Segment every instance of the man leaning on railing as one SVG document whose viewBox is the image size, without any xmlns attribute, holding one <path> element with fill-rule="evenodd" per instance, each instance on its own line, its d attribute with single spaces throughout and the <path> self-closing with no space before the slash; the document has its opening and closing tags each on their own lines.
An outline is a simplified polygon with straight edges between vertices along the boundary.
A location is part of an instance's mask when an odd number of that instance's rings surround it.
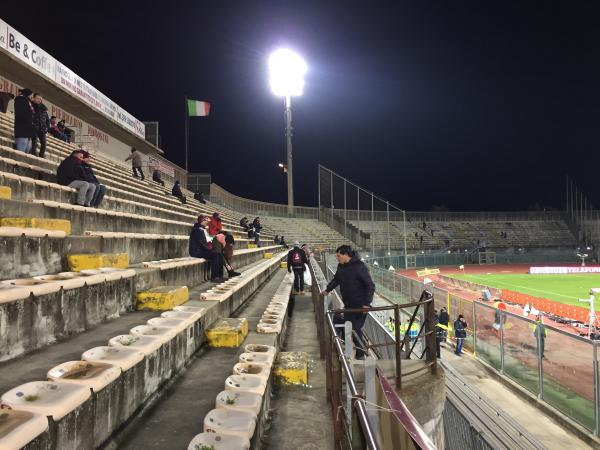
<svg viewBox="0 0 600 450">
<path fill-rule="evenodd" d="M 336 287 L 340 287 L 342 300 L 345 309 L 363 308 L 368 309 L 372 302 L 375 289 L 375 285 L 371 278 L 367 267 L 360 259 L 359 255 L 348 245 L 342 245 L 336 249 L 336 258 L 339 263 L 335 275 L 321 294 L 325 296 L 332 292 Z M 356 354 L 356 359 L 364 359 L 365 352 L 361 347 L 363 338 L 362 331 L 366 318 L 366 313 L 358 312 L 345 312 L 343 318 L 334 316 L 334 323 L 340 324 L 348 321 L 352 323 L 352 328 L 358 338 L 354 340 L 357 349 Z"/>
</svg>

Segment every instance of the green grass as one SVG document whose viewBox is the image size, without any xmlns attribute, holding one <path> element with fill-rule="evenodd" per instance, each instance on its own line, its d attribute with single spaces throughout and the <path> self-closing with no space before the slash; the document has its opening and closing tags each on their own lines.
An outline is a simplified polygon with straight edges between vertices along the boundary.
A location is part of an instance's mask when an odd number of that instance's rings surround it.
<svg viewBox="0 0 600 450">
<path fill-rule="evenodd" d="M 589 289 L 595 287 L 600 287 L 600 274 L 537 274 L 533 275 L 527 274 L 467 274 L 450 275 L 451 277 L 487 286 L 514 291 L 567 304 L 587 307 L 586 303 L 578 302 L 579 298 L 590 298 Z M 594 303 L 600 307 L 600 298 Z"/>
</svg>

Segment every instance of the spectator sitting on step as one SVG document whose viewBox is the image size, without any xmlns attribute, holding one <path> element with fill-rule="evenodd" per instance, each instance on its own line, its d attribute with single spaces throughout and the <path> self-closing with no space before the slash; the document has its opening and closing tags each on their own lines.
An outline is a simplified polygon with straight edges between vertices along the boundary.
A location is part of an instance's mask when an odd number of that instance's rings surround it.
<svg viewBox="0 0 600 450">
<path fill-rule="evenodd" d="M 232 266 L 231 263 L 233 256 L 233 246 L 235 242 L 234 236 L 226 232 L 222 232 L 213 237 L 212 242 L 214 251 L 219 252 L 219 251 L 223 254 L 224 262 L 224 266 L 228 273 L 228 277 L 231 278 L 241 275 L 241 274 L 235 271 Z"/>
<path fill-rule="evenodd" d="M 51 116 L 50 120 L 50 124 L 48 129 L 48 133 L 52 135 L 54 137 L 63 141 L 66 141 L 66 136 L 60 130 L 57 125 L 57 120 L 56 116 Z"/>
<path fill-rule="evenodd" d="M 275 235 L 274 240 L 274 244 L 279 245 L 280 245 L 281 240 L 279 236 L 280 235 Z"/>
<path fill-rule="evenodd" d="M 83 159 L 82 160 L 82 164 L 84 175 L 85 180 L 89 183 L 94 184 L 96 188 L 94 195 L 90 203 L 90 206 L 96 208 L 100 205 L 103 199 L 106 192 L 106 186 L 100 183 L 96 177 L 90 164 L 92 159 L 91 154 L 85 150 L 82 150 Z"/>
<path fill-rule="evenodd" d="M 222 229 L 222 222 L 220 216 L 218 212 L 214 212 L 209 222 L 208 227 L 208 231 L 211 236 L 214 236 L 220 233 Z"/>
<path fill-rule="evenodd" d="M 283 246 L 285 249 L 289 248 L 289 245 L 286 243 L 285 238 L 284 236 L 281 236 L 279 244 Z"/>
<path fill-rule="evenodd" d="M 138 178 L 138 173 L 142 181 L 145 179 L 144 174 L 142 170 L 142 157 L 139 151 L 135 147 L 131 147 L 131 152 L 129 156 L 124 160 L 126 161 L 131 160 L 132 164 L 132 169 L 134 177 Z"/>
<path fill-rule="evenodd" d="M 34 113 L 35 111 L 31 101 L 32 93 L 30 89 L 25 88 L 20 91 L 20 95 L 15 98 L 14 103 L 14 114 L 15 112 L 14 127 L 15 145 L 16 149 L 27 153 L 31 153 L 32 144 L 32 140 L 36 135 L 33 120 Z"/>
<path fill-rule="evenodd" d="M 244 232 L 248 232 L 249 228 L 248 222 L 248 218 L 247 217 L 243 217 L 240 221 L 239 224 L 242 228 Z"/>
<path fill-rule="evenodd" d="M 204 199 L 204 195 L 202 191 L 198 190 L 199 191 L 196 191 L 194 195 L 194 199 L 203 204 L 206 204 L 206 200 Z"/>
<path fill-rule="evenodd" d="M 165 182 L 162 180 L 160 170 L 159 172 L 158 168 L 155 168 L 152 175 L 152 180 L 157 183 L 160 184 L 164 187 L 165 186 Z"/>
<path fill-rule="evenodd" d="M 83 154 L 81 150 L 75 150 L 66 158 L 61 162 L 57 169 L 57 180 L 59 184 L 77 189 L 78 190 L 76 203 L 81 206 L 89 207 L 94 196 L 96 188 L 95 184 L 85 181 L 82 158 L 83 160 Z"/>
<path fill-rule="evenodd" d="M 172 191 L 172 195 L 176 197 L 180 200 L 182 204 L 186 204 L 186 198 L 181 191 L 180 182 L 177 180 L 173 186 Z"/>
<path fill-rule="evenodd" d="M 69 143 L 72 142 L 73 132 L 73 130 L 69 128 L 65 125 L 65 121 L 66 120 L 62 119 L 57 124 L 58 129 L 62 132 L 65 137 L 65 141 Z"/>
<path fill-rule="evenodd" d="M 210 237 L 206 228 L 208 225 L 209 220 L 208 216 L 200 215 L 191 232 L 189 242 L 189 253 L 191 257 L 206 259 L 210 267 L 211 273 L 211 282 L 223 282 L 223 275 L 224 257 L 222 252 L 215 252 Z"/>
<path fill-rule="evenodd" d="M 33 121 L 36 135 L 33 137 L 31 153 L 35 155 L 37 141 L 39 140 L 40 144 L 39 157 L 44 158 L 46 147 L 46 137 L 50 124 L 50 120 L 48 115 L 47 108 L 42 102 L 43 100 L 40 94 L 34 93 L 32 102 L 34 109 Z"/>
<path fill-rule="evenodd" d="M 257 247 L 261 247 L 260 238 L 261 231 L 263 227 L 262 226 L 259 217 L 256 217 L 253 222 L 252 225 L 253 232 L 254 242 L 257 246 Z"/>
</svg>

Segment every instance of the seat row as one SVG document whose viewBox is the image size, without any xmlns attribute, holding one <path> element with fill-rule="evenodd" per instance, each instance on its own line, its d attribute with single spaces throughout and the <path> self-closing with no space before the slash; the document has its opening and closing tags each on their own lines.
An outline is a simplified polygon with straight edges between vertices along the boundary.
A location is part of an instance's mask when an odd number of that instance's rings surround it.
<svg viewBox="0 0 600 450">
<path fill-rule="evenodd" d="M 248 450 L 252 446 L 251 442 L 258 442 L 262 436 L 257 436 L 257 428 L 262 419 L 267 416 L 268 407 L 271 388 L 271 374 L 277 351 L 275 346 L 260 344 L 247 344 L 237 363 L 234 364 L 231 375 L 227 377 L 224 383 L 224 389 L 216 396 L 215 408 L 205 415 L 203 423 L 203 432 L 195 436 L 188 445 L 188 450 L 195 450 L 199 448 L 211 448 L 215 450 Z M 273 306 L 277 305 L 278 311 L 281 315 L 281 323 L 277 330 L 269 331 L 276 335 L 282 333 L 283 325 L 286 315 L 286 301 L 289 297 L 293 281 L 287 274 L 283 279 L 272 299 L 267 311 Z"/>
<path fill-rule="evenodd" d="M 187 360 L 196 352 L 206 339 L 204 332 L 208 324 L 215 321 L 223 311 L 219 304 L 206 302 L 206 306 L 180 305 L 130 329 L 129 333 L 109 338 L 107 344 L 83 351 L 80 359 L 60 363 L 47 371 L 47 381 L 33 381 L 18 386 L 4 393 L 0 399 L 7 409 L 0 419 L 11 424 L 7 432 L 0 434 L 0 448 L 52 448 L 85 450 L 99 447 L 156 393 L 163 384 L 184 367 Z M 284 257 L 282 252 L 275 258 L 263 261 L 242 274 L 241 278 L 254 279 L 256 288 L 273 273 L 274 263 Z M 253 291 L 238 292 L 238 298 L 229 300 L 240 305 L 252 296 Z"/>
</svg>

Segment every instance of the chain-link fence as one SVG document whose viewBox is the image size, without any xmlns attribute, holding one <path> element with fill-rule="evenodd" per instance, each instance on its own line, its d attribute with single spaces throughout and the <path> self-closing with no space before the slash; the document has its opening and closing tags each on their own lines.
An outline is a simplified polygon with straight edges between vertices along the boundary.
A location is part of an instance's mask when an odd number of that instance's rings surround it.
<svg viewBox="0 0 600 450">
<path fill-rule="evenodd" d="M 390 255 L 392 250 L 401 250 L 406 254 L 407 243 L 406 222 L 406 215 L 404 211 L 393 204 L 323 166 L 319 165 L 318 185 L 319 201 L 318 210 L 320 219 L 348 239 L 354 242 L 361 248 L 373 254 L 383 251 Z"/>
</svg>

